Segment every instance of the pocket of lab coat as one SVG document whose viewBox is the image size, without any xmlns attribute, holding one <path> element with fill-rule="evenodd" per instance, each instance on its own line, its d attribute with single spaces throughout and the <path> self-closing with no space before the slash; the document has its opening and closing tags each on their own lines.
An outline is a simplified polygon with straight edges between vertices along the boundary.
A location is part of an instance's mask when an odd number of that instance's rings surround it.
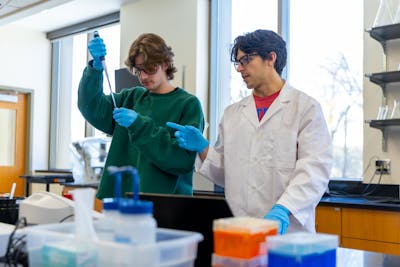
<svg viewBox="0 0 400 267">
<path fill-rule="evenodd" d="M 296 163 L 297 155 L 297 133 L 296 133 L 292 131 L 280 131 L 282 132 L 276 143 L 276 152 L 277 166 L 281 168 L 294 168 Z"/>
</svg>

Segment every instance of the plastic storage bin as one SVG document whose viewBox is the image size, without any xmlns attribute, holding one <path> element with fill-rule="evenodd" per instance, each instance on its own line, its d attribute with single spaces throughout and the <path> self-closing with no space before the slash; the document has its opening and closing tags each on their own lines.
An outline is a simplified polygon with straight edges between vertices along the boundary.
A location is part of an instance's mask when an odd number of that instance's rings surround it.
<svg viewBox="0 0 400 267">
<path fill-rule="evenodd" d="M 318 267 L 322 266 L 327 267 L 336 267 L 336 249 L 338 245 L 338 237 L 334 235 L 305 233 L 294 233 L 280 236 L 268 237 L 267 241 L 268 247 L 268 267 Z"/>
<path fill-rule="evenodd" d="M 198 243 L 204 238 L 201 234 L 194 232 L 157 228 L 156 239 L 156 243 L 145 245 L 135 245 L 112 242 L 99 239 L 99 240 L 90 242 L 90 254 L 95 256 L 95 266 L 119 266 L 162 267 L 192 267 L 196 258 Z M 46 259 L 53 256 L 62 255 L 57 250 L 55 254 L 49 254 L 49 247 L 69 241 L 73 242 L 78 239 L 74 236 L 74 223 L 64 223 L 62 224 L 53 224 L 33 226 L 25 229 L 27 236 L 27 246 L 29 258 L 29 266 L 32 267 L 46 266 Z M 69 266 L 88 266 L 77 263 Z M 94 225 L 97 232 L 97 224 L 95 221 Z M 86 245 L 83 250 L 87 249 Z M 83 255 L 79 255 L 78 258 Z"/>
<path fill-rule="evenodd" d="M 214 220 L 213 225 L 214 247 L 214 253 L 219 256 L 239 258 L 246 259 L 250 259 L 266 253 L 266 236 L 277 235 L 278 224 L 276 221 L 247 217 L 234 217 L 230 218 L 226 218 Z"/>
</svg>

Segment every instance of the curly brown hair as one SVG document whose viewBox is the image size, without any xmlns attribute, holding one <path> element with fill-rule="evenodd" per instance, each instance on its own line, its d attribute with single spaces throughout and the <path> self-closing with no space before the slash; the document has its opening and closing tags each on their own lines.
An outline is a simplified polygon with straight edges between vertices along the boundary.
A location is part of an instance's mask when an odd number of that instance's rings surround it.
<svg viewBox="0 0 400 267">
<path fill-rule="evenodd" d="M 168 66 L 166 73 L 168 79 L 171 80 L 174 78 L 174 74 L 177 70 L 173 62 L 174 53 L 172 51 L 171 47 L 167 45 L 163 39 L 159 36 L 155 34 L 151 33 L 144 33 L 139 36 L 132 44 L 129 50 L 128 57 L 124 63 L 132 73 L 135 67 L 135 59 L 139 54 L 143 55 L 144 59 L 144 66 L 147 67 L 154 66 L 154 65 L 166 63 Z"/>
</svg>

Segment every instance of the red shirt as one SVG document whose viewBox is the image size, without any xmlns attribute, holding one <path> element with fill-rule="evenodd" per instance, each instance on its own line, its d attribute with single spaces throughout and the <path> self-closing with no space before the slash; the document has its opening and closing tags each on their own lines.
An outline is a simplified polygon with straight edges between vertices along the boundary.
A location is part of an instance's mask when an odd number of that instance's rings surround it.
<svg viewBox="0 0 400 267">
<path fill-rule="evenodd" d="M 259 121 L 261 121 L 261 120 L 266 113 L 268 109 L 273 102 L 278 96 L 280 92 L 280 90 L 275 93 L 269 96 L 261 97 L 259 97 L 255 95 L 253 95 L 255 101 L 257 113 Z"/>
</svg>

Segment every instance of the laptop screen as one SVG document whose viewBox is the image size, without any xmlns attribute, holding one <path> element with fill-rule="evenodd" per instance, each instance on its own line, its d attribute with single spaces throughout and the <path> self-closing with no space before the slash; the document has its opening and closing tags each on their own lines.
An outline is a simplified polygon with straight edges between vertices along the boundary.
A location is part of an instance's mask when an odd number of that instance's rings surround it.
<svg viewBox="0 0 400 267">
<path fill-rule="evenodd" d="M 233 215 L 224 197 L 222 196 L 201 195 L 189 196 L 140 193 L 140 199 L 145 200 L 152 201 L 154 206 L 154 218 L 156 219 L 158 227 L 198 232 L 202 234 L 204 238 L 198 245 L 198 251 L 195 266 L 211 266 L 211 258 L 213 251 L 213 232 L 212 227 L 214 219 L 232 217 Z"/>
</svg>

